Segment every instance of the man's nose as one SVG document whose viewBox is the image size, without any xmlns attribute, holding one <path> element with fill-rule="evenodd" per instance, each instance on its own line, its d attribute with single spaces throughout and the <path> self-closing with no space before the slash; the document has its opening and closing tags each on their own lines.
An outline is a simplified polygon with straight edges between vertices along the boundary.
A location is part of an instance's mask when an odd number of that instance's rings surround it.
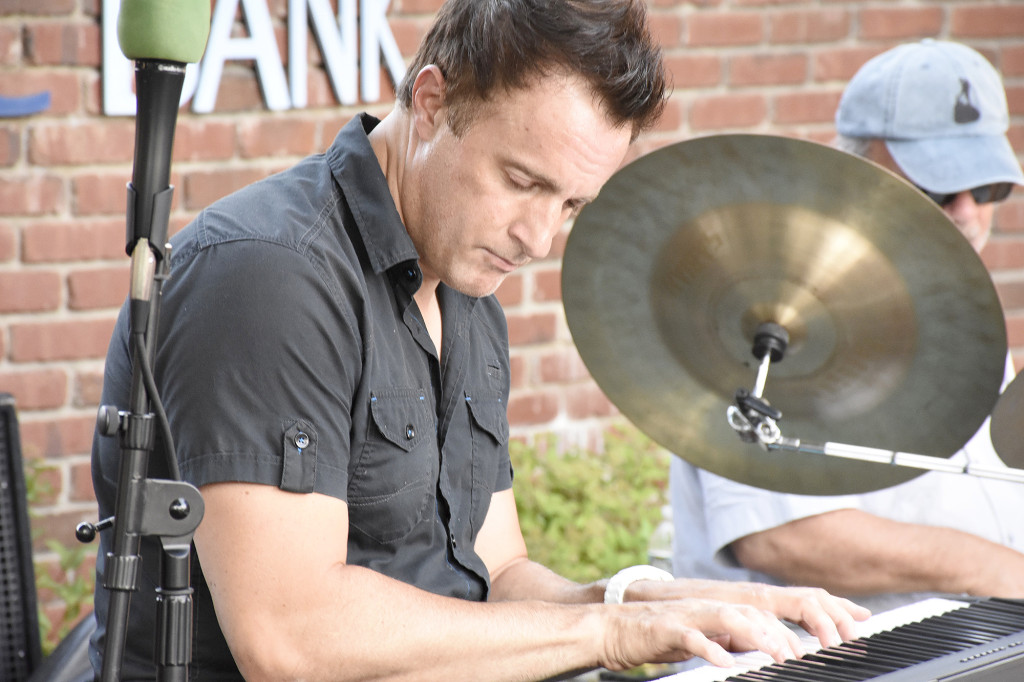
<svg viewBox="0 0 1024 682">
<path fill-rule="evenodd" d="M 944 211 L 950 219 L 971 243 L 974 248 L 980 251 L 987 240 L 989 228 L 983 224 L 982 217 L 983 205 L 978 204 L 970 191 L 964 191 L 957 194 L 952 201 L 942 207 Z"/>
<path fill-rule="evenodd" d="M 952 201 L 942 207 L 952 217 L 964 217 L 969 218 L 978 215 L 980 207 L 969 189 L 956 194 Z"/>
<path fill-rule="evenodd" d="M 550 250 L 552 241 L 564 222 L 566 217 L 561 209 L 561 204 L 554 201 L 538 201 L 524 217 L 515 223 L 511 231 L 513 236 L 522 246 L 524 253 L 532 260 L 545 257 Z"/>
</svg>

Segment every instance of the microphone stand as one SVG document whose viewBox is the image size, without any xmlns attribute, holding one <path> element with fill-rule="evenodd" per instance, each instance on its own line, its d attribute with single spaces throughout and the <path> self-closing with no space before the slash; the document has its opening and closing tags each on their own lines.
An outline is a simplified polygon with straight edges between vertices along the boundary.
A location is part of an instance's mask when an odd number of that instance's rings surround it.
<svg viewBox="0 0 1024 682">
<path fill-rule="evenodd" d="M 192 537 L 203 516 L 204 504 L 197 488 L 181 481 L 168 421 L 159 400 L 152 369 L 156 354 L 161 287 L 170 270 L 170 245 L 166 243 L 173 188 L 169 183 L 173 136 L 186 65 L 178 62 L 146 59 L 135 61 L 137 99 L 136 142 L 132 181 L 128 185 L 126 252 L 132 257 L 129 310 L 132 368 L 129 410 L 120 411 L 114 406 L 100 406 L 96 425 L 102 436 L 119 436 L 121 454 L 114 516 L 94 524 L 81 524 L 75 531 L 80 541 L 92 541 L 97 531 L 113 527 L 113 551 L 107 554 L 103 585 L 111 591 L 101 681 L 114 682 L 120 678 L 131 596 L 138 589 L 141 537 L 158 537 L 162 546 L 154 657 L 160 682 L 187 682 L 191 651 L 192 625 L 192 589 L 190 585 L 190 557 Z M 160 428 L 171 481 L 147 478 L 149 460 L 154 447 L 156 428 Z"/>
<path fill-rule="evenodd" d="M 806 443 L 798 438 L 788 438 L 783 436 L 777 422 L 782 416 L 780 411 L 770 405 L 762 396 L 771 362 L 780 362 L 788 345 L 788 334 L 784 328 L 774 323 L 762 323 L 754 334 L 753 354 L 761 361 L 753 390 L 739 389 L 735 396 L 736 404 L 727 407 L 727 418 L 730 425 L 744 441 L 759 444 L 767 450 L 778 450 L 830 456 L 940 472 L 964 474 L 1013 482 L 1024 482 L 1024 470 L 1007 467 L 988 467 L 967 463 L 961 464 L 943 458 L 854 445 L 828 442 L 820 444 Z"/>
</svg>

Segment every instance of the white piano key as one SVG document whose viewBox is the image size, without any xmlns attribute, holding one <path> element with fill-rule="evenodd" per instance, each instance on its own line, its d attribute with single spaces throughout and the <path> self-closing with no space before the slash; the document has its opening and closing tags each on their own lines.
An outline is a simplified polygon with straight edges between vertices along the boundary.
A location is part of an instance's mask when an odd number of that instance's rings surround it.
<svg viewBox="0 0 1024 682">
<path fill-rule="evenodd" d="M 931 598 L 873 615 L 867 620 L 856 624 L 858 637 L 864 637 L 891 630 L 898 626 L 922 620 L 928 617 L 939 615 L 967 606 L 969 602 L 938 598 Z M 708 665 L 661 678 L 656 682 L 721 682 L 731 676 L 772 664 L 776 662 L 769 656 L 761 652 L 754 651 L 734 654 L 735 665 L 727 668 Z M 819 650 L 821 646 L 817 638 L 806 634 L 799 638 L 805 654 Z"/>
</svg>

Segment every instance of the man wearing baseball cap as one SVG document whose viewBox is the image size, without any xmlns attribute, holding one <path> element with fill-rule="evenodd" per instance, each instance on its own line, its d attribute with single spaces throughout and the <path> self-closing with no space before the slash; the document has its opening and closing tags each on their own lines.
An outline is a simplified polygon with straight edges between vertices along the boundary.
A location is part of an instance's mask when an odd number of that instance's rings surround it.
<svg viewBox="0 0 1024 682">
<path fill-rule="evenodd" d="M 678 575 L 787 584 L 816 585 L 851 598 L 877 612 L 939 593 L 1024 598 L 1024 489 L 1017 483 L 931 471 L 901 485 L 860 495 L 830 496 L 790 495 L 763 490 L 730 481 L 672 457 L 670 483 L 675 525 L 674 572 Z M 906 178 L 938 204 L 979 253 L 989 237 L 996 203 L 1007 198 L 1015 185 L 1024 184 L 1021 166 L 1007 138 L 1008 114 L 1005 94 L 999 74 L 981 54 L 959 43 L 926 40 L 894 48 L 868 61 L 846 86 L 836 115 L 837 147 L 867 158 Z M 988 421 L 953 459 L 974 465 L 1003 466 L 992 446 Z M 1014 376 L 1008 357 L 1006 382 Z"/>
<path fill-rule="evenodd" d="M 866 157 L 906 177 L 941 206 L 979 253 L 989 236 L 995 203 L 1007 198 L 1015 185 L 1024 184 L 1021 166 L 1006 136 L 1009 122 L 1005 93 L 998 73 L 982 55 L 965 45 L 931 39 L 896 47 L 867 62 L 852 79 L 843 94 L 836 117 L 837 146 Z"/>
</svg>

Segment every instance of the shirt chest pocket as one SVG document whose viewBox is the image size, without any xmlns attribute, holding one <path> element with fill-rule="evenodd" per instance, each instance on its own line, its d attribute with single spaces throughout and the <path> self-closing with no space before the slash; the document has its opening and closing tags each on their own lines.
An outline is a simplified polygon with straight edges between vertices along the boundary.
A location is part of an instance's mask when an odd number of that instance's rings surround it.
<svg viewBox="0 0 1024 682">
<path fill-rule="evenodd" d="M 504 454 L 507 447 L 509 432 L 506 407 L 500 398 L 481 391 L 467 391 L 465 396 L 471 423 L 470 434 L 472 441 L 472 473 L 471 514 L 474 538 L 483 522 L 498 478 L 498 465 L 505 460 Z"/>
<path fill-rule="evenodd" d="M 387 389 L 371 393 L 370 418 L 364 445 L 350 475 L 348 502 L 351 526 L 378 542 L 384 543 L 397 541 L 409 534 L 427 516 L 433 501 L 438 468 L 434 415 L 424 392 L 418 389 Z"/>
</svg>

